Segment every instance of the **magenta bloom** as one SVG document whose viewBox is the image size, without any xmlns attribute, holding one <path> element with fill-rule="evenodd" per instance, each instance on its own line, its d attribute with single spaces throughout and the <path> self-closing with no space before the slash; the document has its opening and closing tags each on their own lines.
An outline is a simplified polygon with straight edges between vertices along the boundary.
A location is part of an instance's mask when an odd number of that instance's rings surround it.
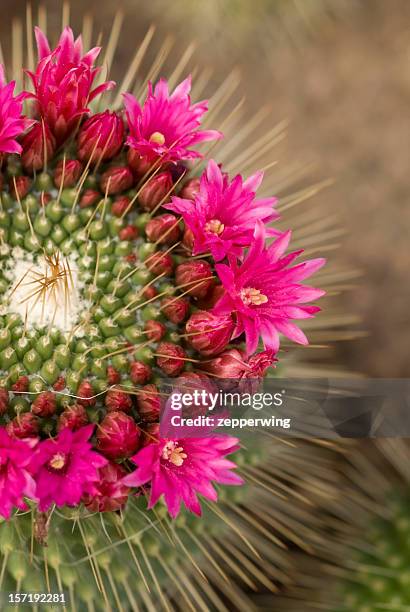
<svg viewBox="0 0 410 612">
<path fill-rule="evenodd" d="M 291 267 L 288 266 L 304 251 L 299 251 L 284 255 L 289 243 L 291 233 L 288 231 L 275 240 L 269 247 L 265 248 L 265 239 L 266 231 L 262 222 L 257 221 L 253 242 L 242 264 L 238 265 L 234 258 L 230 257 L 230 265 L 216 264 L 216 270 L 226 292 L 213 308 L 216 314 L 236 313 L 236 327 L 233 337 L 239 337 L 244 331 L 248 355 L 254 353 L 257 349 L 259 338 L 262 338 L 265 348 L 271 349 L 276 353 L 279 347 L 279 332 L 299 344 L 308 344 L 307 336 L 290 320 L 311 318 L 320 308 L 305 303 L 322 296 L 326 292 L 298 283 L 313 274 L 324 265 L 325 260 L 320 258 L 307 261 Z"/>
<path fill-rule="evenodd" d="M 39 511 L 45 511 L 54 503 L 58 506 L 68 505 L 72 506 L 78 504 L 84 494 L 95 494 L 95 485 L 99 480 L 99 469 L 107 464 L 107 460 L 98 453 L 91 450 L 92 445 L 89 441 L 94 429 L 94 425 L 88 425 L 76 431 L 71 430 L 67 428 L 62 430 L 56 438 L 47 440 L 40 443 L 34 460 L 35 478 L 37 486 L 36 493 L 39 503 Z"/>
<path fill-rule="evenodd" d="M 33 453 L 33 447 L 37 442 L 36 440 L 24 441 L 10 437 L 4 428 L 0 427 L 0 515 L 6 519 L 10 518 L 11 513 L 13 508 L 24 510 L 26 506 L 23 500 L 24 496 L 35 500 L 35 482 L 32 477 L 30 469 L 30 465 Z"/>
<path fill-rule="evenodd" d="M 27 97 L 25 93 L 14 97 L 14 92 L 15 82 L 6 83 L 3 66 L 0 63 L 0 155 L 3 153 L 15 153 L 20 154 L 22 150 L 21 145 L 16 140 L 33 122 L 22 116 L 22 107 L 24 98 Z"/>
<path fill-rule="evenodd" d="M 170 161 L 174 162 L 201 157 L 199 153 L 190 148 L 201 142 L 221 138 L 221 133 L 214 130 L 199 130 L 201 119 L 207 109 L 207 101 L 200 102 L 192 105 L 189 93 L 191 88 L 191 78 L 189 77 L 177 86 L 173 93 L 169 93 L 168 85 L 166 79 L 160 79 L 154 90 L 151 83 L 148 84 L 148 94 L 142 109 L 134 96 L 128 93 L 124 95 L 125 105 L 130 133 L 127 142 L 131 148 L 137 151 L 140 156 L 152 161 L 160 157 L 165 161 Z"/>
<path fill-rule="evenodd" d="M 82 40 L 80 36 L 75 40 L 71 28 L 66 27 L 61 36 L 57 48 L 51 51 L 46 37 L 40 29 L 36 27 L 36 36 L 39 58 L 39 63 L 34 73 L 28 72 L 34 86 L 38 112 L 48 125 L 56 139 L 58 144 L 62 143 L 77 127 L 82 117 L 89 112 L 88 105 L 94 98 L 113 86 L 114 82 L 106 82 L 92 90 L 93 82 L 99 71 L 94 64 L 100 52 L 100 48 L 93 48 L 83 56 Z"/>
<path fill-rule="evenodd" d="M 232 485 L 239 485 L 243 483 L 242 478 L 230 471 L 237 466 L 224 457 L 239 448 L 237 439 L 229 436 L 214 436 L 201 438 L 185 438 L 177 440 L 160 439 L 158 443 L 148 445 L 140 450 L 132 459 L 137 466 L 137 470 L 123 479 L 126 485 L 138 487 L 151 482 L 150 496 L 148 508 L 152 508 L 163 494 L 165 503 L 171 516 L 175 518 L 180 511 L 181 500 L 189 510 L 197 515 L 201 515 L 201 508 L 197 497 L 198 493 L 213 501 L 217 501 L 217 493 L 212 485 L 212 481 L 223 484 Z"/>
<path fill-rule="evenodd" d="M 172 196 L 172 203 L 163 206 L 177 213 L 181 214 L 188 229 L 192 232 L 194 240 L 193 253 L 195 255 L 210 251 L 216 261 L 220 261 L 228 254 L 242 255 L 243 248 L 251 244 L 257 218 L 265 224 L 277 219 L 279 215 L 272 207 L 278 202 L 276 198 L 255 199 L 255 194 L 263 179 L 263 172 L 257 172 L 245 181 L 238 175 L 230 182 L 228 176 L 224 174 L 214 161 L 210 160 L 206 171 L 201 177 L 199 190 L 192 200 Z M 280 235 L 279 231 L 268 229 L 267 236 Z"/>
</svg>

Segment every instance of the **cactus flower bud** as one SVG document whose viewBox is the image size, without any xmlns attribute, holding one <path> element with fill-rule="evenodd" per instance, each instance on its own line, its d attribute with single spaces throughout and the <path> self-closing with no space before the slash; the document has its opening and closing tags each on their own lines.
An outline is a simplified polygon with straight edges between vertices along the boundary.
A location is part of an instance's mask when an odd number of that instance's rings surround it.
<svg viewBox="0 0 410 612">
<path fill-rule="evenodd" d="M 77 141 L 78 147 L 78 158 L 84 162 L 91 160 L 92 164 L 106 161 L 115 157 L 121 148 L 123 142 L 124 132 L 124 125 L 120 116 L 114 112 L 106 111 L 97 114 L 86 120 L 79 133 Z"/>
<path fill-rule="evenodd" d="M 168 342 L 161 342 L 158 347 L 157 365 L 164 373 L 171 377 L 178 376 L 183 370 L 185 366 L 185 359 L 186 355 L 185 351 L 181 346 Z"/>
<path fill-rule="evenodd" d="M 26 412 L 19 415 L 15 417 L 12 421 L 7 424 L 6 429 L 8 433 L 11 437 L 23 439 L 24 438 L 37 437 L 40 429 L 40 422 L 39 418 L 30 412 Z"/>
<path fill-rule="evenodd" d="M 132 169 L 135 174 L 139 177 L 141 177 L 147 174 L 153 166 L 153 162 L 147 158 L 139 155 L 134 149 L 129 149 L 127 155 L 127 161 L 129 165 Z"/>
<path fill-rule="evenodd" d="M 198 311 L 192 315 L 186 324 L 186 339 L 197 351 L 206 356 L 211 356 L 222 352 L 231 339 L 234 328 L 234 324 L 231 315 L 215 315 L 206 311 Z"/>
<path fill-rule="evenodd" d="M 57 429 L 60 431 L 65 428 L 69 428 L 71 430 L 77 430 L 84 426 L 88 424 L 89 421 L 86 410 L 81 404 L 77 404 L 68 407 L 60 414 L 58 421 Z"/>
<path fill-rule="evenodd" d="M 240 379 L 248 369 L 245 353 L 234 348 L 232 348 L 223 352 L 212 359 L 205 360 L 201 365 L 201 369 L 210 374 L 223 378 L 235 378 Z"/>
<path fill-rule="evenodd" d="M 153 218 L 146 225 L 145 232 L 149 241 L 161 244 L 171 245 L 178 241 L 180 236 L 180 229 L 178 225 L 178 220 L 174 215 L 166 213 Z"/>
<path fill-rule="evenodd" d="M 152 320 L 148 320 L 145 325 L 145 329 L 147 332 L 147 337 L 150 341 L 155 342 L 160 341 L 165 334 L 167 330 L 165 325 L 158 321 Z"/>
<path fill-rule="evenodd" d="M 13 197 L 17 199 L 17 196 L 21 200 L 28 194 L 31 188 L 32 182 L 29 177 L 25 176 L 17 176 L 19 177 L 14 177 L 10 180 L 9 184 L 10 192 Z"/>
<path fill-rule="evenodd" d="M 26 376 L 21 376 L 12 386 L 12 391 L 15 393 L 26 393 L 29 389 L 29 378 Z"/>
<path fill-rule="evenodd" d="M 137 239 L 139 234 L 138 228 L 132 225 L 129 225 L 124 228 L 120 230 L 119 235 L 120 240 L 123 241 L 132 241 Z"/>
<path fill-rule="evenodd" d="M 101 199 L 101 195 L 100 192 L 92 189 L 86 189 L 80 199 L 80 208 L 84 209 L 94 205 L 95 204 Z"/>
<path fill-rule="evenodd" d="M 44 168 L 46 160 L 50 161 L 54 155 L 56 147 L 56 141 L 50 129 L 46 123 L 36 122 L 30 131 L 24 137 L 22 141 L 22 164 L 24 169 L 31 173 L 38 171 Z"/>
<path fill-rule="evenodd" d="M 162 301 L 162 305 L 161 307 L 162 311 L 165 315 L 172 323 L 177 324 L 182 323 L 186 318 L 188 314 L 189 310 L 189 303 L 187 299 L 181 298 L 164 298 Z"/>
<path fill-rule="evenodd" d="M 214 284 L 212 268 L 209 263 L 203 260 L 196 260 L 194 261 L 188 261 L 179 265 L 176 269 L 175 276 L 176 284 L 182 288 L 184 292 L 193 297 L 200 298 L 204 298 Z"/>
<path fill-rule="evenodd" d="M 7 412 L 9 405 L 9 394 L 7 390 L 3 388 L 0 388 L 0 416 Z"/>
<path fill-rule="evenodd" d="M 189 253 L 192 253 L 194 245 L 194 235 L 191 229 L 187 228 L 186 228 L 184 232 L 183 239 L 182 241 L 183 245 Z"/>
<path fill-rule="evenodd" d="M 150 423 L 146 426 L 144 426 L 144 430 L 143 434 L 142 445 L 143 447 L 157 442 L 160 436 L 159 431 L 160 431 L 160 427 L 159 423 Z"/>
<path fill-rule="evenodd" d="M 130 210 L 130 205 L 131 201 L 129 197 L 125 196 L 118 196 L 113 203 L 111 211 L 113 215 L 117 217 L 121 217 L 125 214 L 127 210 Z"/>
<path fill-rule="evenodd" d="M 100 186 L 103 193 L 107 193 L 108 195 L 117 194 L 130 189 L 133 184 L 134 179 L 130 169 L 128 166 L 116 166 L 110 168 L 104 172 L 101 178 Z"/>
<path fill-rule="evenodd" d="M 130 376 L 131 380 L 135 385 L 147 383 L 150 378 L 152 374 L 152 370 L 150 366 L 140 361 L 135 361 L 130 364 Z"/>
<path fill-rule="evenodd" d="M 61 187 L 66 188 L 74 187 L 77 183 L 81 175 L 83 167 L 80 161 L 76 160 L 60 160 L 57 164 L 55 169 L 54 178 L 54 183 L 57 188 Z"/>
<path fill-rule="evenodd" d="M 131 411 L 133 404 L 130 394 L 120 391 L 114 389 L 107 392 L 105 399 L 105 403 L 106 407 L 109 412 L 118 411 L 128 413 Z"/>
<path fill-rule="evenodd" d="M 104 417 L 98 428 L 97 435 L 97 447 L 100 452 L 111 459 L 117 459 L 130 457 L 135 452 L 139 445 L 141 433 L 133 418 L 123 412 L 118 411 L 111 412 Z"/>
<path fill-rule="evenodd" d="M 161 399 L 157 387 L 152 384 L 147 384 L 138 392 L 137 399 L 138 412 L 143 421 L 152 422 L 158 421 L 161 407 Z"/>
<path fill-rule="evenodd" d="M 91 384 L 88 380 L 83 380 L 80 384 L 77 391 L 77 402 L 82 405 L 87 407 L 96 405 L 96 401 L 94 390 Z"/>
<path fill-rule="evenodd" d="M 160 173 L 149 179 L 141 190 L 138 199 L 139 203 L 142 209 L 149 212 L 153 210 L 163 201 L 165 202 L 165 199 L 168 193 L 172 190 L 173 182 L 171 173 L 167 171 Z"/>
<path fill-rule="evenodd" d="M 107 380 L 110 386 L 111 385 L 119 384 L 121 380 L 121 375 L 116 369 L 111 366 L 107 366 Z"/>
<path fill-rule="evenodd" d="M 56 398 L 54 393 L 46 391 L 37 396 L 37 397 L 32 404 L 31 411 L 34 415 L 43 417 L 47 417 L 51 416 L 55 413 L 57 405 L 56 404 Z"/>
<path fill-rule="evenodd" d="M 184 199 L 194 200 L 194 199 L 200 188 L 200 178 L 196 177 L 187 180 L 184 184 L 178 196 Z"/>
<path fill-rule="evenodd" d="M 113 512 L 121 510 L 125 506 L 130 492 L 130 488 L 122 482 L 123 477 L 128 473 L 122 466 L 110 461 L 108 464 L 99 469 L 99 480 L 94 484 L 93 493 L 86 493 L 82 500 L 86 507 L 91 512 Z"/>
<path fill-rule="evenodd" d="M 170 276 L 173 271 L 173 261 L 171 256 L 160 251 L 157 251 L 152 254 L 147 261 L 147 267 L 153 274 L 158 275 L 163 274 L 166 276 Z"/>
<path fill-rule="evenodd" d="M 156 386 L 154 385 L 146 385 L 138 392 L 137 401 L 138 413 L 143 421 L 151 422 L 158 421 L 161 408 L 161 397 Z"/>
</svg>

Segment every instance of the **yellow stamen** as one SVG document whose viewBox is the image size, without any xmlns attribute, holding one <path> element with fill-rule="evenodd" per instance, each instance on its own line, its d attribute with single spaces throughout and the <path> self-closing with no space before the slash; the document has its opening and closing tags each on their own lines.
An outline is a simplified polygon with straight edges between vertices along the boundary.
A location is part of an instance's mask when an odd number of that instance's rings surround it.
<svg viewBox="0 0 410 612">
<path fill-rule="evenodd" d="M 56 470 L 59 470 L 63 468 L 66 462 L 66 458 L 64 454 L 62 453 L 57 453 L 50 459 L 49 463 L 50 467 Z"/>
<path fill-rule="evenodd" d="M 183 452 L 183 447 L 177 446 L 175 442 L 171 441 L 164 446 L 162 453 L 162 458 L 168 460 L 174 465 L 178 467 L 182 466 L 183 462 L 187 458 L 187 454 Z"/>
<path fill-rule="evenodd" d="M 252 305 L 258 306 L 268 302 L 268 297 L 265 295 L 258 289 L 250 287 L 243 288 L 240 293 L 240 296 L 244 304 L 249 306 Z"/>
<path fill-rule="evenodd" d="M 218 219 L 213 219 L 209 221 L 208 221 L 205 226 L 205 231 L 218 235 L 222 234 L 225 228 L 224 224 Z"/>
<path fill-rule="evenodd" d="M 153 132 L 150 137 L 149 140 L 149 141 L 157 144 L 162 145 L 165 143 L 165 136 L 160 132 Z"/>
</svg>

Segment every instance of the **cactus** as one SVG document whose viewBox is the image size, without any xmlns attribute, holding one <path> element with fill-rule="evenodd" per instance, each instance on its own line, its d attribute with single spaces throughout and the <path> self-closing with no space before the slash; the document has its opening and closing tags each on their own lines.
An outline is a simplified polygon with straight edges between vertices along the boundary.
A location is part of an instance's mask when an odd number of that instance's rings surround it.
<svg viewBox="0 0 410 612">
<path fill-rule="evenodd" d="M 256 237 L 268 271 L 273 251 L 263 247 L 264 225 L 276 220 L 275 198 L 255 199 L 261 176 L 231 178 L 211 161 L 202 173 L 191 159 L 202 159 L 195 144 L 220 137 L 219 131 L 199 129 L 206 103 L 191 105 L 188 78 L 170 95 L 165 81 L 149 89 L 144 109 L 128 94 L 125 114 L 114 97 L 105 112 L 90 112 L 91 99 L 112 88 L 112 82 L 103 82 L 93 66 L 99 51 L 93 50 L 81 57 L 80 44 L 66 28 L 56 50 L 51 50 L 43 32 L 36 31 L 40 63 L 30 67 L 34 92 L 16 95 L 0 74 L 3 95 L 9 97 L 0 117 L 1 181 L 0 239 L 0 475 L 2 488 L 0 538 L 0 591 L 66 592 L 71 609 L 176 609 L 184 604 L 222 609 L 228 592 L 238 609 L 250 609 L 246 589 L 265 585 L 274 590 L 276 581 L 286 580 L 288 561 L 279 538 L 284 533 L 299 545 L 315 536 L 303 525 L 309 500 L 293 491 L 295 479 L 322 461 L 320 446 L 303 445 L 291 450 L 266 438 L 239 450 L 231 437 L 222 448 L 211 440 L 206 451 L 209 462 L 236 450 L 237 471 L 248 483 L 232 490 L 218 486 L 219 502 L 216 506 L 210 482 L 240 484 L 242 479 L 229 469 L 213 468 L 212 476 L 205 476 L 197 490 L 188 473 L 180 494 L 177 484 L 163 489 L 164 500 L 154 505 L 154 478 L 165 466 L 180 478 L 178 468 L 191 459 L 183 442 L 164 439 L 159 429 L 163 378 L 203 381 L 222 364 L 236 360 L 235 378 L 261 377 L 276 361 L 278 331 L 302 343 L 308 342 L 285 313 L 277 330 L 267 317 L 259 332 L 266 349 L 255 354 L 255 339 L 229 302 L 221 265 L 240 275 L 234 258 L 250 260 Z M 225 207 L 236 197 L 238 206 L 244 206 L 241 231 L 232 228 L 229 240 L 223 236 L 230 219 L 206 218 L 200 229 L 190 221 L 190 209 L 215 189 L 221 190 Z M 318 308 L 305 305 L 305 290 L 315 298 L 323 293 L 297 284 L 300 268 L 296 268 L 289 295 L 300 306 L 290 309 L 293 316 L 311 317 Z M 275 299 L 274 292 L 246 286 L 233 297 L 247 308 L 262 308 Z M 144 123 L 164 97 L 171 108 L 167 123 L 143 135 Z M 141 480 L 142 466 L 151 452 L 160 452 L 149 479 Z M 277 486 L 302 505 L 291 508 L 271 496 Z M 290 236 L 277 230 L 274 234 L 279 258 Z M 199 514 L 197 491 L 203 494 L 201 519 L 179 510 L 181 498 L 189 510 Z M 177 138 L 166 130 L 186 113 L 186 123 Z M 260 222 L 249 225 L 248 211 L 257 206 Z M 311 189 L 294 197 L 295 204 L 309 197 Z M 243 591 L 228 581 L 231 574 L 243 585 Z M 291 529 L 280 522 L 283 515 L 290 517 Z M 275 286 L 286 279 L 275 271 Z M 310 263 L 312 274 L 324 261 Z M 220 155 L 228 167 L 226 148 Z M 260 158 L 255 154 L 246 169 Z M 261 555 L 270 562 L 268 572 Z M 18 480 L 7 461 L 18 471 Z"/>
</svg>

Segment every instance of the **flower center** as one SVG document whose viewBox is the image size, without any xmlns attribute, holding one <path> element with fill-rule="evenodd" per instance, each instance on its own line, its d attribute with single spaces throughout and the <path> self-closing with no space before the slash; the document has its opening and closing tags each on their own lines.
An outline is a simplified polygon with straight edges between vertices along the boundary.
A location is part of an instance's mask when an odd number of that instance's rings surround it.
<svg viewBox="0 0 410 612">
<path fill-rule="evenodd" d="M 67 453 L 59 452 L 54 455 L 51 458 L 48 463 L 48 466 L 50 470 L 56 472 L 61 472 L 66 466 L 68 461 L 68 457 Z"/>
<path fill-rule="evenodd" d="M 218 219 L 213 219 L 209 221 L 208 221 L 205 226 L 205 231 L 218 235 L 222 234 L 225 228 L 224 224 Z"/>
<path fill-rule="evenodd" d="M 149 141 L 157 144 L 162 145 L 165 143 L 165 137 L 161 132 L 157 132 L 157 131 L 152 133 L 149 139 Z"/>
<path fill-rule="evenodd" d="M 174 465 L 178 467 L 182 466 L 183 462 L 187 458 L 187 454 L 183 452 L 183 447 L 179 446 L 173 441 L 168 441 L 165 445 L 162 451 L 162 458 L 169 461 Z"/>
<path fill-rule="evenodd" d="M 257 306 L 268 302 L 268 297 L 264 294 L 258 289 L 250 287 L 243 288 L 240 293 L 240 296 L 244 304 L 248 306 L 252 305 Z"/>
</svg>

